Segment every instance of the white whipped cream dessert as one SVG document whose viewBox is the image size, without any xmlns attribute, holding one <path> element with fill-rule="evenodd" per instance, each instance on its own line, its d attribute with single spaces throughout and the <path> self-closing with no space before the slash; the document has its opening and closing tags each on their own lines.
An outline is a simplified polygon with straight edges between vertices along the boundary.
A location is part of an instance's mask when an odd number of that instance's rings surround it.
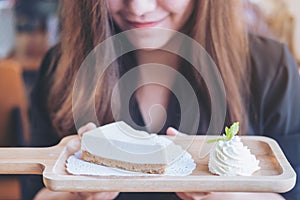
<svg viewBox="0 0 300 200">
<path fill-rule="evenodd" d="M 233 136 L 232 140 L 222 140 L 218 141 L 211 151 L 210 154 L 208 167 L 210 172 L 222 176 L 250 176 L 256 171 L 260 169 L 259 165 L 259 161 L 256 159 L 255 155 L 251 154 L 250 149 L 246 146 L 243 145 L 239 136 Z"/>
</svg>

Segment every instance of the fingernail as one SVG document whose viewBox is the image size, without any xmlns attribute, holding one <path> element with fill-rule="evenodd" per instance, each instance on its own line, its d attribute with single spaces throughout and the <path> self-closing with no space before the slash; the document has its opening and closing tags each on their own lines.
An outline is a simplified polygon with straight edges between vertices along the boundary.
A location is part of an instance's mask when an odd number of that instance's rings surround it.
<svg viewBox="0 0 300 200">
<path fill-rule="evenodd" d="M 86 125 L 88 130 L 90 130 L 96 128 L 96 125 L 93 123 L 91 122 Z"/>
<path fill-rule="evenodd" d="M 179 133 L 178 130 L 172 127 L 170 127 L 170 130 L 176 135 Z"/>
<path fill-rule="evenodd" d="M 78 132 L 79 136 L 80 135 L 85 127 L 85 126 L 81 127 L 80 127 L 77 132 Z"/>
<path fill-rule="evenodd" d="M 78 134 L 81 135 L 85 132 L 86 132 L 86 131 L 88 128 L 88 124 L 87 124 L 83 126 L 78 129 Z"/>
</svg>

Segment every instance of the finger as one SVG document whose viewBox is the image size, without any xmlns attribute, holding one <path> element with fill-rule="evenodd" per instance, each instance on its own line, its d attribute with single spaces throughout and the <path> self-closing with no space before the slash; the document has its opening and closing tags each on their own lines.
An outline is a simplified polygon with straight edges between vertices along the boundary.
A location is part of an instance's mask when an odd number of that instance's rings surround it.
<svg viewBox="0 0 300 200">
<path fill-rule="evenodd" d="M 195 200 L 201 200 L 206 198 L 211 194 L 208 192 L 189 192 L 185 193 L 185 194 Z"/>
<path fill-rule="evenodd" d="M 72 154 L 73 154 L 80 150 L 81 146 L 81 143 L 79 137 L 77 137 L 73 139 L 68 142 L 66 146 L 69 153 L 70 152 Z"/>
<path fill-rule="evenodd" d="M 98 192 L 100 193 L 95 193 L 93 196 L 93 200 L 111 200 L 116 198 L 119 194 L 119 192 Z"/>
<path fill-rule="evenodd" d="M 177 129 L 176 129 L 172 127 L 169 127 L 166 132 L 166 135 L 173 136 L 183 136 L 187 134 L 180 133 Z"/>
<path fill-rule="evenodd" d="M 92 196 L 93 193 L 89 192 L 72 192 L 72 194 L 73 194 L 80 198 L 81 199 L 87 199 L 91 196 Z"/>
<path fill-rule="evenodd" d="M 186 193 L 181 192 L 177 192 L 176 194 L 180 199 L 185 200 L 193 200 L 193 199 L 185 194 Z"/>
<path fill-rule="evenodd" d="M 83 134 L 84 133 L 88 131 L 92 130 L 96 128 L 96 125 L 94 123 L 90 122 L 80 128 L 78 130 L 78 134 L 81 138 Z"/>
</svg>

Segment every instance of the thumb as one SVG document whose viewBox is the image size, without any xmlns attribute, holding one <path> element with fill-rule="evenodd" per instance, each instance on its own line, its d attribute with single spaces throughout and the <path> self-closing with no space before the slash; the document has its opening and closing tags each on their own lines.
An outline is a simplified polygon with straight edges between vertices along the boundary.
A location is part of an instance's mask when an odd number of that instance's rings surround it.
<svg viewBox="0 0 300 200">
<path fill-rule="evenodd" d="M 69 154 L 73 154 L 78 151 L 79 151 L 81 147 L 81 143 L 79 137 L 75 137 L 77 138 L 74 138 L 68 142 L 66 146 L 68 151 L 69 152 L 71 153 Z"/>
<path fill-rule="evenodd" d="M 80 128 L 77 130 L 79 131 L 77 131 L 79 136 L 82 137 L 83 134 L 88 131 L 95 129 L 97 127 L 94 123 L 90 122 Z"/>
<path fill-rule="evenodd" d="M 171 136 L 183 136 L 186 134 L 181 133 L 176 129 L 172 127 L 169 127 L 166 132 L 166 135 Z"/>
</svg>

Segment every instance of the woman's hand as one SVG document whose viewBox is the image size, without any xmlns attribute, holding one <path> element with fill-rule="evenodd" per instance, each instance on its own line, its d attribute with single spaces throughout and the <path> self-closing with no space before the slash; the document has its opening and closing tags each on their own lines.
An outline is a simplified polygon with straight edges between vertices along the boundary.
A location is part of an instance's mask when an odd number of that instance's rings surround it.
<svg viewBox="0 0 300 200">
<path fill-rule="evenodd" d="M 96 125 L 95 124 L 90 122 L 83 126 L 78 129 L 78 135 L 79 137 L 73 139 L 68 142 L 66 146 L 67 146 L 68 151 L 72 154 L 75 153 L 80 150 L 81 146 L 81 140 L 80 140 L 82 136 L 85 132 L 87 132 L 96 128 Z"/>
<path fill-rule="evenodd" d="M 46 188 L 41 189 L 35 198 L 35 200 L 41 199 L 46 200 L 62 199 L 87 200 L 108 200 L 115 199 L 119 194 L 119 192 L 52 192 Z M 76 152 L 80 150 L 81 146 L 81 142 L 80 139 L 84 133 L 85 133 L 96 128 L 96 125 L 93 123 L 89 123 L 79 128 L 78 133 L 78 137 L 71 140 L 66 145 L 68 150 L 71 154 Z"/>
<path fill-rule="evenodd" d="M 91 123 L 87 123 L 87 124 L 83 126 L 78 129 L 78 134 L 81 138 L 84 133 L 97 128 L 97 127 L 94 123 L 90 122 Z"/>
<path fill-rule="evenodd" d="M 119 194 L 119 192 L 84 192 L 86 193 L 80 192 L 75 192 L 77 193 L 73 193 L 78 199 L 87 200 L 111 200 L 116 198 Z"/>
<path fill-rule="evenodd" d="M 180 199 L 185 200 L 203 200 L 207 198 L 210 194 L 209 192 L 176 192 L 176 194 Z"/>
<path fill-rule="evenodd" d="M 182 199 L 185 200 L 201 200 L 206 198 L 211 194 L 208 192 L 177 192 L 176 195 Z M 169 129 L 168 127 L 166 134 L 170 136 L 182 135 L 186 135 L 182 133 L 181 133 L 175 129 L 171 127 Z"/>
<path fill-rule="evenodd" d="M 63 200 L 110 200 L 115 199 L 118 195 L 120 193 L 116 192 L 97 192 L 93 193 L 89 192 L 53 192 L 46 188 L 42 188 L 35 197 L 34 200 L 58 200 L 56 199 Z"/>
</svg>

